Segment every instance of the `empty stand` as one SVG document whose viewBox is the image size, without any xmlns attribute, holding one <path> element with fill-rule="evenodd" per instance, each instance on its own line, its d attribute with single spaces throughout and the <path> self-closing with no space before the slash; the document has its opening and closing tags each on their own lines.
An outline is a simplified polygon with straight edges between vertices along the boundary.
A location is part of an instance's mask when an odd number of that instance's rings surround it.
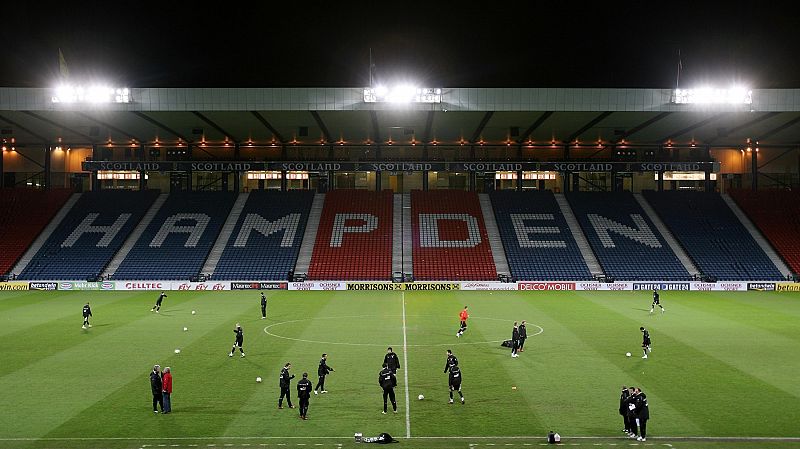
<svg viewBox="0 0 800 449">
<path fill-rule="evenodd" d="M 19 276 L 23 279 L 71 280 L 80 280 L 99 275 L 118 250 L 159 193 L 156 189 L 142 192 L 134 191 L 114 191 L 110 190 L 84 193 Z"/>
<path fill-rule="evenodd" d="M 392 192 L 388 190 L 377 192 L 361 190 L 335 190 L 327 193 L 308 272 L 308 279 L 327 280 L 337 279 L 350 280 L 390 280 L 392 273 L 393 221 L 392 206 Z"/>
<path fill-rule="evenodd" d="M 772 246 L 786 263 L 793 273 L 800 273 L 800 195 L 797 191 L 771 189 L 758 191 L 744 190 L 729 191 L 730 195 L 769 241 Z"/>
<path fill-rule="evenodd" d="M 669 247 L 647 215 L 630 192 L 573 192 L 565 195 L 569 202 L 582 229 L 605 273 L 617 280 L 663 280 L 667 281 L 690 280 L 691 276 L 675 254 Z"/>
<path fill-rule="evenodd" d="M 454 190 L 416 191 L 411 192 L 411 205 L 413 236 L 413 256 L 414 276 L 416 280 L 497 280 L 497 274 L 477 194 L 472 192 Z"/>
<path fill-rule="evenodd" d="M 251 192 L 212 275 L 212 279 L 237 280 L 285 280 L 289 271 L 295 266 L 315 192 L 308 190 L 296 190 L 284 192 L 263 190 L 256 190 Z"/>
<path fill-rule="evenodd" d="M 711 192 L 672 191 L 664 192 L 644 191 L 644 196 L 693 260 L 703 274 L 713 276 L 720 280 L 782 280 L 781 274 L 754 241 L 752 237 L 718 194 Z"/>
<path fill-rule="evenodd" d="M 502 242 L 512 275 L 516 280 L 592 280 L 593 278 L 551 191 L 533 191 L 519 192 L 507 190 L 493 191 L 490 196 Z"/>
<path fill-rule="evenodd" d="M 71 190 L 63 189 L 48 191 L 29 189 L 0 189 L 0 231 L 4 237 L 0 241 L 0 274 L 9 272 L 14 265 L 67 200 L 71 194 Z"/>
<path fill-rule="evenodd" d="M 0 245 L 0 274 L 4 274 L 10 271 L 37 237 L 65 203 L 71 194 L 71 190 L 59 189 L 48 191 L 29 189 L 0 189 Z"/>
<path fill-rule="evenodd" d="M 198 274 L 205 261 L 236 198 L 236 193 L 228 192 L 183 192 L 171 194 L 114 274 L 114 279 L 187 279 Z"/>
</svg>

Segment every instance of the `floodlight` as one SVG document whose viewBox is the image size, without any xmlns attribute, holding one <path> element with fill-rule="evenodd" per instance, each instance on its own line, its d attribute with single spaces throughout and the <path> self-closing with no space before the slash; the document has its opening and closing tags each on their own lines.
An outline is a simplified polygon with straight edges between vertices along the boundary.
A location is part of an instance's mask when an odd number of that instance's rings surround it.
<svg viewBox="0 0 800 449">
<path fill-rule="evenodd" d="M 382 85 L 364 88 L 364 102 L 371 103 L 379 102 L 398 103 L 440 103 L 442 95 L 442 88 L 423 88 L 417 87 L 411 84 L 396 85 L 398 86 L 389 87 Z"/>
<path fill-rule="evenodd" d="M 131 101 L 130 96 L 130 90 L 127 88 L 115 88 L 105 85 L 76 86 L 63 84 L 54 89 L 54 94 L 51 98 L 52 103 L 74 103 L 78 102 L 85 103 L 128 103 Z"/>
</svg>

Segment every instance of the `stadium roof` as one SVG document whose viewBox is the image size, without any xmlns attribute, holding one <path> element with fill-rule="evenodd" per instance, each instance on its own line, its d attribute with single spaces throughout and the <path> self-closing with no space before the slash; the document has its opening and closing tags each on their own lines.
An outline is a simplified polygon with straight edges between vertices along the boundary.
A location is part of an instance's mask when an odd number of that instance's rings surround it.
<svg viewBox="0 0 800 449">
<path fill-rule="evenodd" d="M 0 124 L 3 138 L 20 147 L 36 147 L 59 142 L 70 145 L 137 144 L 192 142 L 231 143 L 318 145 L 415 144 L 435 143 L 442 145 L 476 144 L 493 145 L 595 144 L 662 145 L 667 144 L 718 147 L 742 147 L 748 138 L 758 139 L 762 146 L 795 146 L 800 144 L 800 89 L 753 90 L 751 104 L 676 104 L 671 89 L 604 89 L 460 88 L 442 89 L 440 103 L 365 103 L 364 88 L 131 88 L 129 103 L 54 103 L 52 89 L 24 88 L 0 88 Z"/>
</svg>

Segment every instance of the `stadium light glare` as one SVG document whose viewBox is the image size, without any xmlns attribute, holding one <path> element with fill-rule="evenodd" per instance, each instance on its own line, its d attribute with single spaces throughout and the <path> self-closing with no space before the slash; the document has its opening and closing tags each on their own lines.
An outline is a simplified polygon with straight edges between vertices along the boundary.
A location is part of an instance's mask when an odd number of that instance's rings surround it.
<svg viewBox="0 0 800 449">
<path fill-rule="evenodd" d="M 121 87 L 116 88 L 105 85 L 94 85 L 86 86 L 62 84 L 55 88 L 51 99 L 51 103 L 129 103 L 131 100 L 130 89 Z"/>
<path fill-rule="evenodd" d="M 746 87 L 735 85 L 727 89 L 710 87 L 703 87 L 692 89 L 675 89 L 673 96 L 673 103 L 680 104 L 752 104 L 752 90 Z"/>
<path fill-rule="evenodd" d="M 369 103 L 385 102 L 390 103 L 440 103 L 442 92 L 441 88 L 422 88 L 409 84 L 403 84 L 391 87 L 380 85 L 373 88 L 369 87 L 364 88 L 363 93 L 364 102 Z"/>
</svg>

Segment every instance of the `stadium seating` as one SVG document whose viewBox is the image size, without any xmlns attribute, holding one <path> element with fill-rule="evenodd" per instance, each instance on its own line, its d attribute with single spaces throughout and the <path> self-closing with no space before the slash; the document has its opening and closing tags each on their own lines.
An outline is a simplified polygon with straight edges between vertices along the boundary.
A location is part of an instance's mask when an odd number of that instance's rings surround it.
<svg viewBox="0 0 800 449">
<path fill-rule="evenodd" d="M 644 195 L 704 275 L 714 276 L 719 280 L 780 280 L 782 276 L 727 205 L 717 193 L 709 192 L 675 191 L 658 192 L 644 191 Z"/>
<path fill-rule="evenodd" d="M 605 274 L 619 280 L 661 280 L 668 281 L 691 280 L 689 274 L 630 192 L 573 192 L 565 195 Z"/>
<path fill-rule="evenodd" d="M 236 193 L 228 192 L 183 192 L 171 194 L 136 243 L 115 273 L 113 279 L 137 279 L 186 280 L 199 273 L 231 209 L 236 197 Z"/>
<path fill-rule="evenodd" d="M 115 191 L 110 190 L 84 193 L 19 276 L 23 279 L 70 280 L 84 280 L 88 277 L 98 275 L 110 261 L 158 195 L 159 190 L 150 190 L 142 192 L 132 191 Z"/>
<path fill-rule="evenodd" d="M 418 191 L 414 189 L 411 194 L 414 279 L 419 280 L 497 280 L 497 274 L 477 194 L 473 192 L 450 190 Z"/>
<path fill-rule="evenodd" d="M 296 190 L 285 192 L 261 190 L 251 192 L 236 225 L 213 274 L 211 279 L 228 280 L 284 280 L 295 265 L 314 196 L 314 191 Z"/>
<path fill-rule="evenodd" d="M 361 190 L 335 190 L 326 194 L 325 202 L 320 221 L 308 274 L 308 279 L 324 280 L 390 280 L 392 273 L 393 211 L 392 192 L 388 190 L 377 192 Z"/>
<path fill-rule="evenodd" d="M 592 276 L 551 191 L 534 191 L 518 192 L 510 190 L 491 191 L 490 197 L 512 277 L 518 280 L 592 280 Z"/>
<path fill-rule="evenodd" d="M 49 191 L 30 189 L 12 189 L 0 189 L 0 236 L 0 274 L 8 273 L 70 196 L 72 191 L 68 189 L 57 189 Z"/>
<path fill-rule="evenodd" d="M 729 191 L 730 195 L 769 241 L 778 254 L 782 257 L 793 273 L 800 273 L 800 194 L 796 191 L 772 189 L 759 191 L 743 190 Z"/>
</svg>

